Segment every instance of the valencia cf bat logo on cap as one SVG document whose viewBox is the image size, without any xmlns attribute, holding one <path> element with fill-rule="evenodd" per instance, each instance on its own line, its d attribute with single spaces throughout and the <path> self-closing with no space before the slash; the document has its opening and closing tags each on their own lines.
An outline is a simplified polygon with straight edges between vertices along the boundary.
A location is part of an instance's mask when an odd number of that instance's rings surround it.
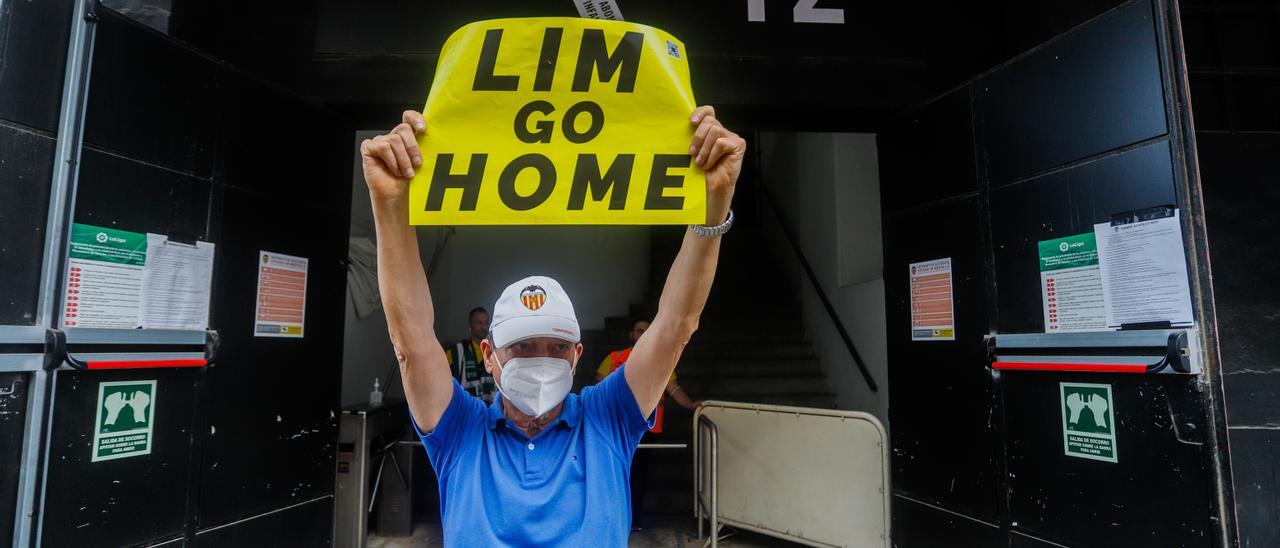
<svg viewBox="0 0 1280 548">
<path fill-rule="evenodd" d="M 535 311 L 542 307 L 546 300 L 547 296 L 545 291 L 541 286 L 535 285 L 531 285 L 524 288 L 521 292 L 519 298 L 523 305 L 527 308 Z"/>
</svg>

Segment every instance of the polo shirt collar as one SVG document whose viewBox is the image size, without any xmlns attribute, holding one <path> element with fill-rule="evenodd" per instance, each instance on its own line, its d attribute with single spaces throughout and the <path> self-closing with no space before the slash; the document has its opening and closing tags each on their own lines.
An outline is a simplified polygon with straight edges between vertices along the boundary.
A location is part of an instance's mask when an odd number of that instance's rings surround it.
<svg viewBox="0 0 1280 548">
<path fill-rule="evenodd" d="M 549 427 L 553 427 L 562 424 L 570 428 L 578 426 L 582 419 L 582 407 L 577 395 L 570 393 L 565 398 L 563 407 L 559 416 Z M 498 391 L 488 409 L 487 422 L 490 430 L 495 430 L 500 422 L 508 421 L 504 414 L 501 391 Z"/>
</svg>

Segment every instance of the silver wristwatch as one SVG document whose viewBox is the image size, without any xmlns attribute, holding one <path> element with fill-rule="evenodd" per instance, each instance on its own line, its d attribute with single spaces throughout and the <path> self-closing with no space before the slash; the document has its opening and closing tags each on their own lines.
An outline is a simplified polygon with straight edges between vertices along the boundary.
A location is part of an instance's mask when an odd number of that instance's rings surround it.
<svg viewBox="0 0 1280 548">
<path fill-rule="evenodd" d="M 734 221 L 734 214 L 732 209 L 730 209 L 727 219 L 721 224 L 717 226 L 711 227 L 700 225 L 690 225 L 690 227 L 696 235 L 703 237 L 712 238 L 721 236 L 728 232 Z"/>
</svg>

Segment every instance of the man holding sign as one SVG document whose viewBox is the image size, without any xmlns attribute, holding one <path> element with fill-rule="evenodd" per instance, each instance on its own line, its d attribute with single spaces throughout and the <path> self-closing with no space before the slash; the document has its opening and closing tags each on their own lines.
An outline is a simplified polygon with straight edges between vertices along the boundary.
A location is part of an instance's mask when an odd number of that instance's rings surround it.
<svg viewBox="0 0 1280 548">
<path fill-rule="evenodd" d="M 567 394 L 582 350 L 578 323 L 569 297 L 555 280 L 535 275 L 508 286 L 494 306 L 490 335 L 481 342 L 484 363 L 501 392 L 490 407 L 463 391 L 451 376 L 449 364 L 433 331 L 434 311 L 411 217 L 423 210 L 408 180 L 428 171 L 425 164 L 451 146 L 460 154 L 465 147 L 437 134 L 437 115 L 445 125 L 458 123 L 447 110 L 433 111 L 433 97 L 453 84 L 440 81 L 439 73 L 454 70 L 472 86 L 470 74 L 500 74 L 481 54 L 466 63 L 446 46 L 425 116 L 410 110 L 392 131 L 361 143 L 363 166 L 376 220 L 379 284 L 412 418 L 438 476 L 446 544 L 461 546 L 541 545 L 625 546 L 630 522 L 628 479 L 632 457 L 684 348 L 696 329 L 714 277 L 722 235 L 732 223 L 731 203 L 747 143 L 722 125 L 708 105 L 677 114 L 670 109 L 642 113 L 648 124 L 679 126 L 680 142 L 661 144 L 680 151 L 688 171 L 706 183 L 684 193 L 705 204 L 705 212 L 690 226 L 666 280 L 656 316 L 619 372 L 579 395 Z M 625 44 L 625 32 L 642 26 L 618 23 L 574 21 L 573 26 L 599 28 L 616 43 Z M 641 37 L 636 43 L 641 66 L 653 56 Z M 479 48 L 505 54 L 485 31 Z M 486 90 L 470 88 L 477 102 L 493 104 Z M 581 29 L 561 32 L 562 41 L 591 34 Z M 515 86 L 536 93 L 537 81 L 523 81 Z M 512 152 L 513 157 L 562 152 Z M 486 174 L 472 193 L 484 193 Z M 469 135 L 469 142 L 485 142 L 485 135 Z M 545 85 L 554 89 L 559 80 L 548 76 Z M 636 147 L 634 154 L 658 155 Z M 509 183 L 522 197 L 519 184 Z M 429 195 L 433 187 L 417 190 Z"/>
</svg>

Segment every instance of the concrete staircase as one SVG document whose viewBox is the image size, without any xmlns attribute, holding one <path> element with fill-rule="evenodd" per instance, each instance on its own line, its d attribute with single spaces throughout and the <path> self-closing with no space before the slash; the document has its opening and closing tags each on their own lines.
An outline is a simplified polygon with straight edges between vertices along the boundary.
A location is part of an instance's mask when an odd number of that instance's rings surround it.
<svg viewBox="0 0 1280 548">
<path fill-rule="evenodd" d="M 805 340 L 800 304 L 796 289 L 783 276 L 748 223 L 739 223 L 725 240 L 716 281 L 697 332 L 685 350 L 676 370 L 679 383 L 694 400 L 718 400 L 828 408 L 835 408 L 835 396 L 828 391 L 827 382 L 811 346 Z M 651 248 L 651 285 L 644 302 L 631 305 L 630 317 L 607 318 L 605 330 L 584 332 L 584 357 L 576 375 L 579 387 L 593 383 L 595 369 L 608 351 L 628 346 L 626 335 L 634 317 L 653 317 L 660 291 L 683 236 L 682 228 L 662 227 L 653 229 Z M 641 449 L 635 458 L 649 460 L 649 486 L 643 515 L 652 517 L 690 515 L 692 511 L 692 450 Z M 666 409 L 665 432 L 656 442 L 692 444 L 692 414 L 669 401 Z"/>
</svg>

